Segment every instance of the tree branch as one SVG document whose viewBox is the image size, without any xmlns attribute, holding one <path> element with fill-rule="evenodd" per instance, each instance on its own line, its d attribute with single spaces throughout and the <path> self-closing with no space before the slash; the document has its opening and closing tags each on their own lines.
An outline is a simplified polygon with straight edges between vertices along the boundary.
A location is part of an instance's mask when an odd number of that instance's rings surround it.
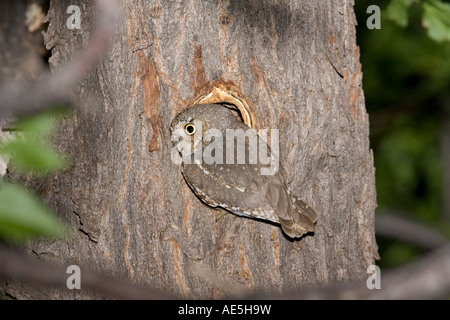
<svg viewBox="0 0 450 320">
<path fill-rule="evenodd" d="M 450 243 L 415 261 L 399 268 L 385 273 L 381 272 L 381 289 L 368 290 L 365 279 L 363 283 L 345 284 L 341 284 L 320 288 L 312 288 L 299 291 L 294 291 L 284 295 L 278 296 L 267 296 L 261 298 L 268 299 L 299 299 L 303 300 L 320 299 L 373 299 L 377 300 L 398 299 L 424 299 L 443 298 L 450 293 Z"/>
<path fill-rule="evenodd" d="M 382 212 L 377 214 L 375 222 L 376 235 L 379 235 L 401 240 L 418 246 L 428 250 L 434 249 L 439 247 L 446 243 L 446 238 L 435 230 L 412 221 L 401 217 L 400 213 L 390 212 Z"/>
<path fill-rule="evenodd" d="M 67 288 L 66 283 L 67 279 L 70 275 L 66 273 L 66 267 L 56 265 L 30 258 L 11 250 L 0 247 L 0 279 L 6 280 L 11 279 L 26 284 L 38 284 L 46 286 L 54 286 L 62 288 Z M 144 287 L 132 284 L 124 280 L 117 279 L 97 273 L 85 269 L 81 269 L 81 283 L 82 289 L 91 289 L 110 297 L 121 299 L 155 299 L 159 300 L 168 299 L 174 299 L 175 297 L 167 295 L 160 290 Z"/>
</svg>

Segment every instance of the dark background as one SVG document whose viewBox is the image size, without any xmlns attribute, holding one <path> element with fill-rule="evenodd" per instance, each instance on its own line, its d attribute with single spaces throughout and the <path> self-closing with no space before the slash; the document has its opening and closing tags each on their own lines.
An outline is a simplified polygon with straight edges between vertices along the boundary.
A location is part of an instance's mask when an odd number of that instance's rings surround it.
<svg viewBox="0 0 450 320">
<path fill-rule="evenodd" d="M 378 208 L 376 212 L 377 218 L 384 214 L 404 217 L 435 229 L 439 232 L 450 235 L 450 228 L 448 167 L 450 160 L 448 156 L 450 146 L 444 137 L 449 134 L 450 82 L 450 42 L 437 42 L 431 38 L 422 24 L 423 9 L 420 2 L 412 4 L 408 11 L 409 17 L 408 25 L 404 28 L 389 19 L 386 10 L 390 1 L 378 1 L 356 0 L 355 9 L 358 22 L 357 33 L 357 42 L 360 47 L 363 76 L 363 86 L 370 123 L 370 135 L 371 147 L 374 151 Z M 393 267 L 408 261 L 424 252 L 421 249 L 408 243 L 376 235 L 381 260 L 376 263 L 382 268 Z M 381 9 L 381 29 L 368 29 L 365 22 L 371 14 L 366 12 L 368 5 L 378 5 Z M 447 178 L 443 177 L 447 171 Z"/>
</svg>

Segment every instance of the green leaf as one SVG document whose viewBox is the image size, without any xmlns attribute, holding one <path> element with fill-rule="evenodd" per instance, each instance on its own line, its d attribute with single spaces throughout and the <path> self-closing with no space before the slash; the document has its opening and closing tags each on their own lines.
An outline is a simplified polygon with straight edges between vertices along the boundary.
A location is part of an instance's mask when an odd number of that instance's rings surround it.
<svg viewBox="0 0 450 320">
<path fill-rule="evenodd" d="M 64 168 L 67 163 L 66 158 L 50 146 L 46 140 L 53 130 L 55 125 L 55 114 L 47 112 L 35 116 L 19 120 L 16 124 L 17 131 L 12 138 L 0 144 L 0 154 L 5 154 L 9 156 L 11 166 L 21 172 L 26 172 L 31 170 L 37 173 L 46 173 Z"/>
<path fill-rule="evenodd" d="M 422 24 L 428 31 L 428 35 L 434 40 L 438 42 L 450 41 L 450 4 L 435 0 L 431 0 L 423 3 L 424 13 L 422 19 Z"/>
<path fill-rule="evenodd" d="M 59 237 L 64 235 L 67 231 L 66 227 L 56 218 L 40 199 L 23 187 L 9 183 L 0 183 L 0 238 L 12 241 L 18 241 L 25 240 L 33 236 Z"/>
<path fill-rule="evenodd" d="M 59 168 L 63 168 L 66 162 L 64 157 L 59 153 L 55 151 L 51 148 L 35 141 L 29 141 L 21 139 L 16 139 L 8 142 L 3 145 L 0 145 L 0 153 L 8 154 L 10 157 L 10 162 L 18 171 L 23 172 L 31 170 L 38 172 L 48 172 Z"/>
<path fill-rule="evenodd" d="M 387 7 L 386 11 L 388 19 L 393 21 L 397 24 L 402 27 L 406 27 L 408 24 L 408 10 L 412 3 L 416 1 L 417 0 L 391 0 L 391 1 Z"/>
<path fill-rule="evenodd" d="M 30 117 L 23 118 L 16 122 L 16 126 L 18 131 L 23 132 L 26 136 L 35 137 L 36 134 L 42 137 L 46 137 L 51 133 L 54 128 L 55 124 L 55 117 L 52 113 L 48 112 L 44 112 Z"/>
</svg>

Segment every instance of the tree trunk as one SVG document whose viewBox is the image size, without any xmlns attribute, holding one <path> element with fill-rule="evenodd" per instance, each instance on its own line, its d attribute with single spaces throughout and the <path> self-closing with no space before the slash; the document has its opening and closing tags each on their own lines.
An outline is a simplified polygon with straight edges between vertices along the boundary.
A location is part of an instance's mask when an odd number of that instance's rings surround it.
<svg viewBox="0 0 450 320">
<path fill-rule="evenodd" d="M 342 281 L 366 280 L 366 268 L 378 257 L 374 234 L 374 211 L 376 204 L 373 158 L 369 145 L 369 126 L 361 84 L 362 77 L 352 0 L 318 1 L 311 0 L 255 1 L 222 0 L 210 1 L 126 1 L 121 2 L 119 24 L 111 48 L 85 80 L 71 92 L 75 108 L 72 116 L 65 119 L 56 138 L 57 145 L 72 158 L 72 167 L 41 185 L 39 190 L 46 200 L 75 231 L 73 237 L 60 241 L 35 243 L 29 246 L 41 259 L 85 266 L 130 279 L 134 282 L 160 288 L 184 298 L 212 298 L 231 297 L 244 291 L 284 292 L 289 289 Z M 183 180 L 179 166 L 171 162 L 170 125 L 172 118 L 215 87 L 240 97 L 253 117 L 255 128 L 279 128 L 281 165 L 285 168 L 290 189 L 317 211 L 318 217 L 315 233 L 294 241 L 286 237 L 278 226 L 229 214 L 215 222 L 215 210 L 201 203 Z M 51 1 L 45 43 L 51 52 L 50 65 L 54 69 L 71 59 L 86 43 L 95 26 L 92 1 L 66 1 Z M 18 298 L 88 298 L 96 295 L 86 291 L 62 289 L 41 290 L 9 284 L 5 291 Z M 68 5 L 79 5 L 82 12 L 81 30 L 69 30 L 66 25 Z"/>
</svg>

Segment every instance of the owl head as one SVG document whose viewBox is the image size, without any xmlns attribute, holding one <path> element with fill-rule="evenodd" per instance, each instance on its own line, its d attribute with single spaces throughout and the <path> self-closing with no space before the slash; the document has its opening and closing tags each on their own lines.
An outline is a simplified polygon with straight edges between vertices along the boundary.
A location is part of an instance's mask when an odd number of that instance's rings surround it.
<svg viewBox="0 0 450 320">
<path fill-rule="evenodd" d="M 233 124 L 235 124 L 238 116 L 235 111 L 222 104 L 198 104 L 177 115 L 172 122 L 171 127 L 171 139 L 172 143 L 183 157 L 189 155 L 198 150 L 202 149 L 213 141 L 218 131 L 225 135 L 226 129 L 233 128 Z"/>
</svg>

